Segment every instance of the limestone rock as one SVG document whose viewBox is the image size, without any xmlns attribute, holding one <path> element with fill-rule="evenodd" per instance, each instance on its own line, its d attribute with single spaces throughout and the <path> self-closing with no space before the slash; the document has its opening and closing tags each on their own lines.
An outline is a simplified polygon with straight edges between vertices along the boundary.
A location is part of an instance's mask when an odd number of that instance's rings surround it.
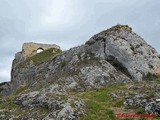
<svg viewBox="0 0 160 120">
<path fill-rule="evenodd" d="M 85 43 L 91 48 L 91 52 L 95 54 L 97 57 L 101 57 L 110 62 L 113 66 L 117 66 L 126 73 L 132 77 L 132 79 L 139 81 L 147 79 L 148 76 L 152 76 L 157 75 L 160 73 L 160 61 L 159 56 L 156 50 L 145 42 L 142 38 L 135 33 L 134 33 L 130 27 L 121 25 L 117 25 L 105 31 L 99 33 L 95 35 L 88 41 Z"/>
<path fill-rule="evenodd" d="M 17 69 L 18 64 L 22 63 L 24 65 L 22 61 L 26 62 L 25 57 L 27 55 L 31 55 L 35 49 L 36 50 L 40 47 L 46 49 L 50 47 L 54 47 L 59 50 L 59 47 L 55 46 L 51 46 L 32 43 L 28 43 L 24 44 L 22 52 L 17 53 L 12 67 L 11 80 L 12 82 L 10 86 L 13 86 L 7 89 L 11 91 L 7 93 L 14 93 L 20 86 L 28 84 L 40 84 L 41 82 L 45 84 L 44 81 L 56 79 L 60 83 L 66 83 L 61 85 L 64 89 L 77 88 L 80 90 L 95 88 L 107 85 L 108 84 L 120 83 L 121 82 L 125 83 L 132 80 L 139 81 L 150 79 L 156 79 L 157 74 L 159 76 L 160 62 L 159 56 L 155 49 L 146 43 L 142 38 L 132 31 L 130 27 L 123 25 L 118 25 L 106 30 L 101 32 L 91 37 L 89 41 L 87 41 L 85 45 L 79 46 L 66 51 L 61 52 L 59 55 L 53 56 L 51 60 L 37 66 L 30 60 L 26 66 L 21 68 L 21 67 Z M 53 84 L 58 84 L 55 80 Z M 28 48 L 33 48 L 31 50 Z M 36 82 L 39 81 L 39 83 Z"/>
<path fill-rule="evenodd" d="M 40 112 L 33 112 L 33 114 L 28 113 L 24 116 L 18 118 L 26 119 L 30 119 L 35 116 L 39 116 L 39 119 L 45 119 L 43 120 L 52 119 L 78 119 L 84 112 L 81 106 L 85 104 L 82 100 L 76 99 L 72 96 L 68 94 L 68 91 L 83 91 L 101 88 L 108 85 L 120 83 L 125 83 L 135 81 L 155 80 L 160 73 L 160 62 L 159 55 L 154 48 L 147 44 L 142 38 L 132 31 L 131 27 L 124 25 L 117 25 L 109 29 L 101 32 L 97 34 L 92 37 L 87 41 L 85 45 L 78 46 L 62 52 L 55 54 L 57 49 L 60 49 L 60 47 L 56 45 L 52 45 L 29 43 L 24 44 L 21 52 L 17 53 L 13 62 L 11 76 L 11 82 L 4 85 L 1 94 L 5 95 L 16 94 L 15 104 L 21 105 L 25 109 L 34 110 L 38 107 L 42 108 L 46 108 L 50 112 L 46 114 L 40 114 Z M 125 102 L 126 105 L 140 105 L 144 107 L 148 103 L 143 99 L 145 94 L 139 94 L 141 95 L 136 95 L 132 98 L 127 98 Z M 45 61 L 41 61 L 39 65 L 34 62 L 45 58 L 38 57 L 43 55 L 45 51 L 46 51 L 51 47 L 55 49 L 50 53 L 46 53 L 50 55 Z M 44 52 L 36 54 L 37 49 L 43 49 Z M 74 108 L 71 103 L 75 105 L 78 104 Z M 116 93 L 113 97 L 117 97 Z"/>
</svg>

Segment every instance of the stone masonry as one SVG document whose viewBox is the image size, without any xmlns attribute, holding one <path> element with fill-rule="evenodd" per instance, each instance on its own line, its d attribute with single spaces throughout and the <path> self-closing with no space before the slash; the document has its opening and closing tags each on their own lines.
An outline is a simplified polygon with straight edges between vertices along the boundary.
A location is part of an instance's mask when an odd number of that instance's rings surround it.
<svg viewBox="0 0 160 120">
<path fill-rule="evenodd" d="M 53 44 L 46 44 L 36 43 L 30 42 L 28 43 L 24 43 L 22 49 L 24 55 L 26 55 L 26 57 L 30 57 L 36 54 L 37 54 L 37 50 L 40 49 L 45 50 L 51 48 L 59 49 L 61 48 L 57 45 Z"/>
</svg>

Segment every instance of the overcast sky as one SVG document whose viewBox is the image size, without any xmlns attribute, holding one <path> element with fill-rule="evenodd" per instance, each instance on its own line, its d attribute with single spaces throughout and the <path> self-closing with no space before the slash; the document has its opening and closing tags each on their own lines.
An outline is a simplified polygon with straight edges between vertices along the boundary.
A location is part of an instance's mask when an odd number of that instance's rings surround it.
<svg viewBox="0 0 160 120">
<path fill-rule="evenodd" d="M 5 81 L 10 81 L 10 73 L 12 61 L 16 52 L 21 51 L 22 44 L 26 42 L 35 42 L 55 44 L 60 45 L 63 50 L 69 49 L 69 48 L 83 44 L 93 35 L 101 31 L 117 24 L 127 24 L 132 27 L 134 31 L 144 38 L 147 42 L 157 49 L 158 52 L 160 52 L 160 0 L 0 0 L 0 82 Z"/>
</svg>

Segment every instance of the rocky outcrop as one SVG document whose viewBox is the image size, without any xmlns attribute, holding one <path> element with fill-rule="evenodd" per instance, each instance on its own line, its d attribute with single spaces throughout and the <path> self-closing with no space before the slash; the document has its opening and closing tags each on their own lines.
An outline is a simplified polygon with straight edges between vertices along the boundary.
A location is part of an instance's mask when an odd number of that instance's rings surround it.
<svg viewBox="0 0 160 120">
<path fill-rule="evenodd" d="M 61 52 L 57 52 L 57 54 L 51 54 L 47 52 L 47 54 L 52 55 L 47 60 L 40 63 L 36 65 L 37 57 L 41 56 L 40 59 L 44 55 L 45 47 L 43 52 L 36 55 L 31 54 L 40 46 L 33 47 L 34 50 L 28 48 L 29 45 L 24 44 L 22 52 L 17 53 L 15 59 L 13 63 L 11 77 L 11 82 L 7 84 L 5 88 L 1 93 L 4 95 L 15 94 L 17 90 L 25 86 L 29 86 L 28 87 L 27 91 L 23 92 L 16 98 L 16 102 L 25 107 L 33 107 L 38 106 L 45 107 L 49 108 L 50 112 L 50 118 L 62 119 L 78 119 L 82 112 L 77 114 L 76 110 L 82 107 L 74 109 L 67 105 L 73 100 L 75 104 L 77 100 L 69 98 L 63 103 L 59 102 L 55 99 L 50 99 L 50 97 L 47 99 L 46 95 L 65 94 L 66 97 L 70 95 L 65 91 L 83 91 L 100 88 L 110 84 L 125 83 L 132 81 L 137 81 L 154 80 L 160 73 L 160 61 L 159 56 L 155 49 L 146 43 L 142 38 L 132 31 L 131 27 L 124 25 L 117 25 L 109 29 L 101 32 L 95 35 L 88 40 L 84 45 L 76 47 L 66 51 Z M 26 58 L 25 54 L 33 57 Z M 48 90 L 49 88 L 49 92 L 43 92 Z M 62 110 L 54 110 L 60 108 Z M 80 104 L 84 102 L 77 102 Z M 55 48 L 59 50 L 59 47 Z"/>
<path fill-rule="evenodd" d="M 19 53 L 17 53 L 12 67 L 11 79 L 13 87 L 12 87 L 11 91 L 6 93 L 12 93 L 21 86 L 32 83 L 36 84 L 40 84 L 41 81 L 53 81 L 55 84 L 58 81 L 64 83 L 60 86 L 62 86 L 66 89 L 77 89 L 82 90 L 100 87 L 109 84 L 117 83 L 122 82 L 127 82 L 132 80 L 139 81 L 146 80 L 151 78 L 155 78 L 159 73 L 160 65 L 160 61 L 159 56 L 155 49 L 146 43 L 142 38 L 132 31 L 131 27 L 121 25 L 117 25 L 107 30 L 101 32 L 95 35 L 84 45 L 70 49 L 71 50 L 61 52 L 58 56 L 53 56 L 51 60 L 39 65 L 35 65 L 31 59 L 25 67 L 21 68 L 22 67 L 16 67 L 23 61 L 25 61 L 25 58 L 23 54 L 24 49 Z M 23 45 L 24 46 L 28 45 Z M 24 48 L 28 47 L 23 47 Z"/>
<path fill-rule="evenodd" d="M 159 93 L 160 84 L 155 81 L 145 81 L 137 83 L 129 84 L 126 90 L 124 91 L 113 93 L 110 95 L 113 100 L 115 100 L 119 98 L 123 98 L 124 100 L 123 105 L 128 108 L 138 108 L 136 112 L 140 114 L 144 113 L 149 114 L 153 114 L 160 115 L 160 91 Z"/>
<path fill-rule="evenodd" d="M 66 93 L 54 92 L 54 95 L 52 90 L 47 91 L 45 90 L 41 91 L 37 91 L 29 92 L 29 93 L 18 96 L 15 101 L 16 104 L 21 105 L 25 108 L 32 108 L 39 107 L 39 106 L 43 108 L 49 109 L 50 113 L 44 117 L 43 120 L 48 120 L 53 117 L 54 118 L 60 120 L 65 119 L 69 120 L 70 119 L 77 119 L 82 115 L 84 114 L 84 110 L 82 108 L 84 105 L 84 101 L 80 99 L 76 99 L 71 96 L 67 95 Z M 25 116 L 29 119 L 30 117 L 34 117 L 32 115 L 29 117 L 30 116 Z M 42 118 L 38 118 L 41 119 L 43 119 Z"/>
<path fill-rule="evenodd" d="M 129 28 L 131 27 L 118 25 L 112 28 L 93 36 L 90 40 L 86 42 L 86 45 L 92 46 L 92 52 L 97 56 L 99 56 L 105 59 L 114 66 L 118 66 L 121 70 L 123 69 L 127 74 L 131 76 L 132 79 L 139 81 L 146 79 L 149 75 L 155 75 L 160 73 L 160 59 L 157 57 L 159 56 L 155 49 L 149 45 L 139 36 L 135 33 L 131 31 L 133 29 Z M 100 43 L 102 47 L 97 47 L 99 46 Z M 97 48 L 99 48 L 98 51 L 100 52 L 97 52 Z"/>
</svg>

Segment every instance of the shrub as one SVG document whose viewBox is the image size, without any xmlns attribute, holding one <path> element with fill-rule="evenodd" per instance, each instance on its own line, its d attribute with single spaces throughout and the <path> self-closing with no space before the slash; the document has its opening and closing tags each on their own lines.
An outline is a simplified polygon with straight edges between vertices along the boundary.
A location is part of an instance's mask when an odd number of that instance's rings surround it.
<svg viewBox="0 0 160 120">
<path fill-rule="evenodd" d="M 136 109 L 136 113 L 138 114 L 142 114 L 146 112 L 145 111 L 144 108 L 140 107 Z"/>
</svg>

